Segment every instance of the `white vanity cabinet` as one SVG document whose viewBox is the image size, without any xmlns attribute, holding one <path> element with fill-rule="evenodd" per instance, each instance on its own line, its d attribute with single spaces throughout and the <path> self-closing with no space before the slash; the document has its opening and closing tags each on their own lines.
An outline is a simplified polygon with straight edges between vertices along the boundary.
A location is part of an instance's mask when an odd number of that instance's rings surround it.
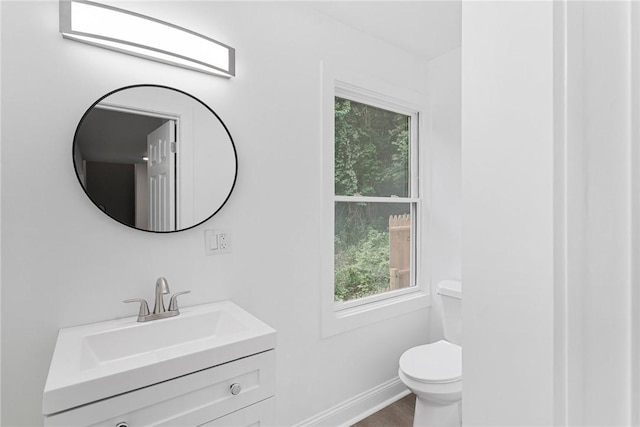
<svg viewBox="0 0 640 427">
<path fill-rule="evenodd" d="M 273 425 L 273 403 L 275 392 L 275 350 L 271 350 L 153 385 L 45 417 L 45 426 L 109 426 L 113 427 L 166 426 L 248 426 Z"/>
<path fill-rule="evenodd" d="M 129 318 L 64 329 L 59 334 L 43 398 L 44 426 L 49 427 L 97 426 L 112 427 L 172 426 L 187 427 L 205 426 L 244 427 L 268 426 L 274 424 L 276 331 L 229 301 L 185 308 L 181 316 L 141 324 Z"/>
</svg>

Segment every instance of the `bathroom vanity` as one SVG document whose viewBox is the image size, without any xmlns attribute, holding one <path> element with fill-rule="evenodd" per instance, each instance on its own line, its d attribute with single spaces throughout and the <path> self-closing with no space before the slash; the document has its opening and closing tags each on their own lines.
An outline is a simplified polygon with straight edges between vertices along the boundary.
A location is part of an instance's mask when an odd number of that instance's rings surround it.
<svg viewBox="0 0 640 427">
<path fill-rule="evenodd" d="M 141 324 L 133 317 L 63 329 L 59 333 L 43 397 L 44 426 L 256 426 L 274 424 L 275 368 L 276 331 L 233 303 L 224 301 L 181 309 L 179 316 Z"/>
</svg>

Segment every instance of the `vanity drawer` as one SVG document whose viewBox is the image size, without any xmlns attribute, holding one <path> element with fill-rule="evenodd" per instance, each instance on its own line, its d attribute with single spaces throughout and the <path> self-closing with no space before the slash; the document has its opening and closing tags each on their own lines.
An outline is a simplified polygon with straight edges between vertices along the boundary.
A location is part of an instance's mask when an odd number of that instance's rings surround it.
<svg viewBox="0 0 640 427">
<path fill-rule="evenodd" d="M 130 427 L 149 426 L 198 426 L 268 398 L 275 394 L 275 349 L 264 352 L 126 393 L 67 411 L 49 416 L 45 418 L 45 426 L 108 426 L 113 427 L 123 422 Z M 235 396 L 231 391 L 234 384 L 240 385 L 234 387 Z"/>
</svg>

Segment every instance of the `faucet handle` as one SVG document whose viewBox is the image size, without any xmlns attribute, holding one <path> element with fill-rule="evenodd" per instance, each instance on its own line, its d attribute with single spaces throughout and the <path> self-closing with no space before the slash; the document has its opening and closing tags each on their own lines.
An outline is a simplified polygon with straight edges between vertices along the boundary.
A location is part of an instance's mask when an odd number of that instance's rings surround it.
<svg viewBox="0 0 640 427">
<path fill-rule="evenodd" d="M 146 300 L 139 298 L 134 298 L 132 299 L 128 299 L 123 301 L 123 303 L 129 303 L 138 302 L 140 303 L 140 307 L 138 316 L 139 318 L 141 317 L 148 316 L 150 313 Z"/>
<path fill-rule="evenodd" d="M 191 292 L 190 290 L 186 291 L 178 292 L 171 297 L 168 309 L 168 311 L 179 311 L 178 305 L 177 302 L 177 297 L 180 295 L 187 294 Z"/>
</svg>

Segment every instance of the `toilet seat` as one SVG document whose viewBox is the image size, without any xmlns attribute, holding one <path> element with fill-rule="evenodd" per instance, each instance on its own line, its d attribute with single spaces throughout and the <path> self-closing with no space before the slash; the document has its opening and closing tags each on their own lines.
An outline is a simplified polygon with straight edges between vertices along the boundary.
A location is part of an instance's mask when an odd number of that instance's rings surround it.
<svg viewBox="0 0 640 427">
<path fill-rule="evenodd" d="M 399 363 L 400 369 L 406 376 L 415 381 L 424 383 L 437 384 L 450 383 L 462 380 L 462 347 L 444 340 L 441 340 L 435 343 L 418 346 L 405 351 L 400 358 Z"/>
</svg>

